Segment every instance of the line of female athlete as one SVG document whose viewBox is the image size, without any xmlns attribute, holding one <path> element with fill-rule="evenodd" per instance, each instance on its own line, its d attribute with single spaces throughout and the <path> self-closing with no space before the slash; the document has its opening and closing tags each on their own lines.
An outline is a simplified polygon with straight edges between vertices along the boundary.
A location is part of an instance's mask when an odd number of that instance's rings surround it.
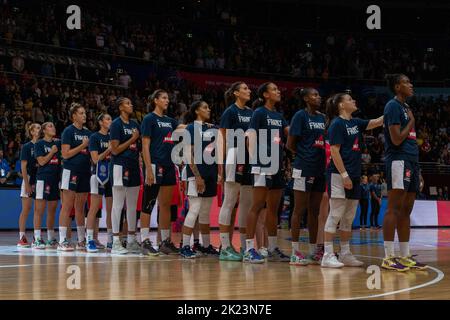
<svg viewBox="0 0 450 320">
<path fill-rule="evenodd" d="M 92 133 L 84 127 L 86 115 L 83 105 L 73 104 L 69 112 L 73 123 L 63 131 L 61 140 L 55 139 L 55 128 L 52 123 L 34 124 L 27 129 L 32 141 L 24 145 L 21 156 L 23 180 L 21 196 L 23 208 L 20 218 L 19 247 L 29 246 L 25 234 L 25 223 L 34 198 L 35 204 L 33 249 L 82 250 L 95 253 L 99 248 L 95 238 L 96 216 L 104 195 L 106 199 L 107 227 L 110 235 L 108 246 L 113 254 L 140 253 L 144 255 L 179 254 L 184 258 L 195 258 L 200 254 L 218 256 L 220 260 L 254 263 L 275 262 L 288 262 L 293 265 L 319 264 L 323 267 L 337 268 L 364 265 L 350 251 L 351 230 L 360 194 L 362 132 L 383 126 L 386 139 L 386 162 L 388 185 L 388 208 L 384 220 L 385 256 L 382 268 L 403 271 L 413 268 L 422 269 L 428 267 L 415 260 L 409 251 L 409 219 L 420 179 L 413 115 L 405 100 L 414 94 L 408 76 L 398 74 L 388 77 L 388 84 L 395 97 L 386 104 L 384 116 L 367 121 L 351 116 L 357 109 L 354 99 L 347 93 L 337 93 L 326 101 L 326 115 L 320 112 L 321 98 L 316 88 L 296 89 L 300 109 L 293 117 L 290 126 L 275 107 L 282 97 L 276 83 L 268 82 L 260 86 L 252 109 L 247 106 L 251 96 L 250 88 L 243 82 L 235 82 L 224 94 L 229 106 L 222 115 L 219 127 L 209 124 L 211 109 L 205 101 L 195 101 L 185 115 L 185 125 L 166 115 L 169 99 L 166 90 L 156 90 L 149 98 L 153 111 L 146 115 L 140 127 L 131 117 L 134 108 L 129 98 L 119 98 L 115 103 L 121 115 L 113 121 L 107 113 L 98 117 L 99 132 Z M 184 176 L 189 205 L 182 232 L 182 244 L 179 249 L 174 245 L 170 230 L 171 216 L 171 201 L 177 175 L 173 155 L 176 133 L 190 137 L 183 142 Z M 292 176 L 295 202 L 291 221 L 292 251 L 289 257 L 279 248 L 277 230 L 278 208 L 286 184 L 283 164 L 285 147 L 294 155 Z M 220 253 L 210 243 L 210 210 L 219 183 L 223 183 L 224 197 L 219 216 Z M 259 217 L 264 210 L 269 249 L 264 257 L 254 244 L 255 231 Z M 309 253 L 302 253 L 299 246 L 300 218 L 306 210 L 308 217 Z M 150 215 L 158 203 L 160 244 L 155 248 L 149 237 Z M 144 189 L 141 218 L 141 244 L 136 239 L 136 209 L 141 181 L 141 169 L 144 173 Z M 233 246 L 230 234 L 234 228 L 233 210 L 237 204 L 241 248 L 238 252 Z M 75 212 L 78 240 L 74 247 L 67 235 L 72 208 Z M 128 227 L 128 236 L 126 248 L 119 238 L 121 215 L 125 205 Z M 59 242 L 55 239 L 53 223 L 61 189 L 62 205 L 59 221 Z M 47 204 L 48 241 L 44 243 L 41 233 L 41 220 Z M 194 250 L 191 244 L 191 235 L 198 225 L 203 243 Z M 394 255 L 394 240 L 395 228 L 399 235 L 401 256 Z M 340 253 L 336 257 L 333 244 L 338 227 L 340 235 Z M 90 192 L 90 206 L 85 225 L 84 207 Z M 143 159 L 143 171 L 139 161 L 140 153 Z M 260 147 L 264 146 L 266 160 Z M 325 154 L 328 147 L 331 157 Z"/>
</svg>

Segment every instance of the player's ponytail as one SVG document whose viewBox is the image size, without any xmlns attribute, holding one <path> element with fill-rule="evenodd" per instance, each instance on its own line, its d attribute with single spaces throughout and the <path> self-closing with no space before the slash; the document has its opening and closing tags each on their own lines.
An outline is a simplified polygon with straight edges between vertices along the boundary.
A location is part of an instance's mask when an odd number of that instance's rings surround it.
<svg viewBox="0 0 450 320">
<path fill-rule="evenodd" d="M 230 87 L 230 88 L 225 91 L 224 96 L 226 106 L 228 106 L 235 102 L 236 100 L 236 96 L 235 98 L 234 92 L 239 91 L 240 88 L 243 83 L 244 85 L 244 82 L 240 81 L 236 82 L 234 82 Z"/>
<path fill-rule="evenodd" d="M 338 93 L 328 98 L 326 102 L 326 111 L 327 119 L 326 128 L 328 128 L 334 118 L 338 117 L 340 114 L 339 104 L 341 103 L 343 99 L 347 94 L 348 93 Z"/>
<path fill-rule="evenodd" d="M 264 96 L 264 93 L 267 92 L 268 88 L 269 85 L 273 83 L 271 82 L 267 82 L 258 87 L 257 94 L 257 98 L 253 103 L 252 105 L 253 109 L 254 109 L 261 106 L 265 104 L 266 100 Z"/>
</svg>

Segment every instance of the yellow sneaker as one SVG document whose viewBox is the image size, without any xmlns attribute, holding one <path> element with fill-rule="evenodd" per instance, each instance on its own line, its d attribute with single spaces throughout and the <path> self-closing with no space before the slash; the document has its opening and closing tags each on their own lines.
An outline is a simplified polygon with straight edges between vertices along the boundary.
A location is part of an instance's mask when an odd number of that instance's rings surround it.
<svg viewBox="0 0 450 320">
<path fill-rule="evenodd" d="M 410 268 L 408 266 L 404 265 L 397 261 L 398 260 L 394 257 L 389 257 L 391 258 L 384 258 L 382 263 L 381 268 L 389 270 L 392 270 L 401 272 L 408 271 Z"/>
<path fill-rule="evenodd" d="M 399 263 L 412 269 L 421 270 L 427 269 L 428 267 L 428 265 L 421 263 L 415 260 L 414 257 L 417 255 L 411 255 L 413 256 L 403 257 L 399 257 L 395 259 L 399 262 Z"/>
</svg>

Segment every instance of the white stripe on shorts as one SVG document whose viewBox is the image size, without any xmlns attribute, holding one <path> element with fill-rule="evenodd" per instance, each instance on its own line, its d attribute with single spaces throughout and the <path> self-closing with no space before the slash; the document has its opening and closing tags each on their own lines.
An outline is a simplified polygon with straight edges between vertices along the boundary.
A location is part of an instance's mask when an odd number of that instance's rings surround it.
<svg viewBox="0 0 450 320">
<path fill-rule="evenodd" d="M 90 179 L 90 192 L 91 194 L 98 195 L 99 193 L 99 189 L 98 187 L 99 183 L 96 175 L 92 175 Z"/>
<path fill-rule="evenodd" d="M 394 160 L 396 161 L 392 161 L 391 168 L 392 189 L 399 189 L 404 190 L 404 161 L 402 160 Z"/>
<path fill-rule="evenodd" d="M 303 177 L 301 176 L 302 170 L 297 169 L 293 169 L 292 178 L 294 178 L 294 181 L 293 190 L 306 192 L 306 177 Z"/>
<path fill-rule="evenodd" d="M 63 169 L 62 177 L 61 182 L 61 189 L 64 190 L 69 190 L 69 185 L 70 181 L 71 171 L 67 169 Z"/>
<path fill-rule="evenodd" d="M 113 165 L 113 181 L 114 185 L 112 186 L 123 186 L 123 167 L 120 165 Z"/>
<path fill-rule="evenodd" d="M 37 200 L 41 200 L 44 199 L 44 181 L 42 180 L 37 180 L 36 183 L 36 198 Z"/>
<path fill-rule="evenodd" d="M 196 184 L 195 177 L 191 177 L 189 178 L 188 179 L 188 190 L 187 195 L 189 196 L 198 197 L 198 193 Z"/>
<path fill-rule="evenodd" d="M 235 182 L 236 172 L 236 148 L 230 148 L 228 151 L 226 161 L 225 171 L 226 175 L 226 182 Z"/>
<path fill-rule="evenodd" d="M 20 197 L 24 198 L 28 198 L 31 196 L 29 195 L 25 192 L 25 184 L 24 180 L 22 180 L 21 189 Z M 30 179 L 30 177 L 28 174 L 28 179 Z"/>
<path fill-rule="evenodd" d="M 256 174 L 254 174 L 254 187 L 267 187 L 266 180 L 266 175 Z"/>
<path fill-rule="evenodd" d="M 342 177 L 340 174 L 332 173 L 331 176 L 331 198 L 344 199 L 345 199 L 345 190 Z"/>
</svg>

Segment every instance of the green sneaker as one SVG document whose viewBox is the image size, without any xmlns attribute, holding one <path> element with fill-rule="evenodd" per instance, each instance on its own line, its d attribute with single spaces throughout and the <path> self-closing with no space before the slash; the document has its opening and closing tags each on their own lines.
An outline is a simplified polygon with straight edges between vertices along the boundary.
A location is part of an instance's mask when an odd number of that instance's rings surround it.
<svg viewBox="0 0 450 320">
<path fill-rule="evenodd" d="M 226 249 L 222 249 L 220 252 L 219 260 L 224 261 L 242 261 L 242 256 L 235 251 L 232 247 L 227 247 Z"/>
</svg>

